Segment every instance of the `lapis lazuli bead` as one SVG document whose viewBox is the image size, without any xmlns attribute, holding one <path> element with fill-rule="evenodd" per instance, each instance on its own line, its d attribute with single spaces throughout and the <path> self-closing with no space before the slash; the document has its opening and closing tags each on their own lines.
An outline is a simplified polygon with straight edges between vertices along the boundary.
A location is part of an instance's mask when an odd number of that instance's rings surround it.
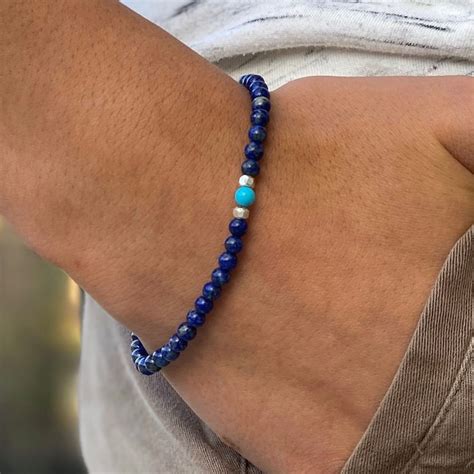
<svg viewBox="0 0 474 474">
<path fill-rule="evenodd" d="M 196 310 L 206 314 L 210 312 L 213 307 L 213 301 L 203 296 L 199 296 L 195 301 L 195 306 Z"/>
<path fill-rule="evenodd" d="M 245 85 L 243 86 L 248 87 L 249 83 L 252 79 L 253 74 L 249 74 L 241 76 L 240 81 L 239 79 L 240 84 Z"/>
<path fill-rule="evenodd" d="M 250 128 L 248 133 L 249 139 L 255 142 L 259 143 L 263 142 L 266 138 L 266 130 L 263 126 L 255 125 Z"/>
<path fill-rule="evenodd" d="M 247 159 L 258 160 L 262 158 L 264 150 L 262 143 L 252 142 L 250 142 L 250 143 L 246 145 L 244 149 L 244 153 Z"/>
<path fill-rule="evenodd" d="M 259 163 L 257 161 L 248 159 L 243 162 L 241 168 L 242 173 L 254 177 L 259 175 L 260 169 Z"/>
<path fill-rule="evenodd" d="M 253 79 L 249 85 L 248 89 L 250 93 L 252 88 L 259 87 L 268 88 L 268 87 L 263 78 L 255 78 L 257 79 Z"/>
<path fill-rule="evenodd" d="M 207 283 L 203 286 L 202 295 L 211 300 L 215 300 L 216 299 L 220 296 L 221 290 L 221 289 L 220 285 L 216 285 L 212 281 Z"/>
<path fill-rule="evenodd" d="M 270 96 L 270 94 L 267 88 L 255 86 L 253 85 L 250 90 L 251 96 L 253 98 L 261 97 L 265 97 L 269 98 Z"/>
<path fill-rule="evenodd" d="M 249 85 L 248 90 L 251 95 L 253 93 L 251 92 L 257 88 L 261 88 L 268 89 L 268 87 L 264 82 L 263 80 L 255 80 L 250 84 Z"/>
<path fill-rule="evenodd" d="M 187 341 L 183 339 L 180 339 L 177 335 L 173 335 L 169 340 L 168 344 L 171 348 L 173 351 L 180 352 L 187 348 Z"/>
<path fill-rule="evenodd" d="M 160 367 L 159 367 L 155 364 L 152 356 L 150 355 L 149 355 L 145 358 L 144 363 L 149 372 L 154 373 L 160 370 Z"/>
<path fill-rule="evenodd" d="M 144 349 L 144 347 L 139 339 L 133 339 L 131 343 L 131 350 L 139 349 L 141 351 L 145 350 Z"/>
<path fill-rule="evenodd" d="M 205 322 L 206 318 L 205 314 L 198 311 L 193 310 L 188 312 L 187 317 L 187 321 L 188 325 L 194 327 L 198 327 L 202 326 Z"/>
<path fill-rule="evenodd" d="M 228 227 L 230 232 L 233 236 L 239 237 L 243 236 L 246 232 L 248 227 L 247 220 L 243 219 L 236 218 L 231 220 Z"/>
<path fill-rule="evenodd" d="M 143 357 L 138 360 L 137 359 L 136 366 L 137 370 L 144 375 L 152 375 L 153 372 L 149 371 L 145 363 L 146 358 L 144 357 Z"/>
<path fill-rule="evenodd" d="M 211 280 L 213 284 L 218 286 L 222 286 L 230 280 L 230 274 L 226 271 L 220 268 L 216 268 L 212 273 L 211 276 Z"/>
<path fill-rule="evenodd" d="M 133 349 L 131 353 L 131 357 L 134 363 L 139 358 L 143 356 L 140 351 L 141 350 L 135 349 Z"/>
<path fill-rule="evenodd" d="M 179 352 L 172 350 L 172 348 L 168 345 L 164 345 L 160 350 L 161 353 L 165 359 L 171 362 L 172 361 L 176 360 L 179 356 Z"/>
<path fill-rule="evenodd" d="M 246 87 L 249 88 L 254 82 L 259 81 L 263 81 L 263 77 L 259 75 L 255 74 L 249 74 L 241 77 L 239 82 Z"/>
<path fill-rule="evenodd" d="M 235 192 L 235 201 L 238 206 L 247 207 L 251 206 L 255 201 L 256 196 L 255 191 L 251 188 L 247 186 L 240 186 Z"/>
<path fill-rule="evenodd" d="M 131 354 L 132 360 L 135 364 L 139 358 L 147 356 L 146 355 L 146 353 L 144 353 L 139 349 L 134 349 Z"/>
<path fill-rule="evenodd" d="M 263 77 L 261 75 L 255 74 L 251 74 L 250 81 L 250 83 L 252 83 L 256 81 L 264 81 Z"/>
<path fill-rule="evenodd" d="M 183 339 L 188 342 L 193 339 L 196 335 L 197 332 L 195 327 L 190 326 L 186 323 L 182 323 L 178 328 L 176 333 L 178 337 Z"/>
<path fill-rule="evenodd" d="M 225 241 L 225 247 L 228 252 L 235 254 L 241 251 L 243 247 L 243 243 L 241 239 L 239 237 L 229 236 Z"/>
<path fill-rule="evenodd" d="M 267 111 L 263 109 L 256 109 L 251 113 L 250 120 L 252 125 L 258 125 L 263 126 L 267 125 L 267 124 L 269 120 L 269 115 Z"/>
<path fill-rule="evenodd" d="M 237 263 L 237 258 L 235 255 L 228 252 L 223 252 L 218 259 L 220 267 L 225 270 L 231 270 L 236 267 Z"/>
<path fill-rule="evenodd" d="M 170 363 L 169 362 L 164 356 L 161 351 L 161 349 L 159 349 L 152 354 L 152 358 L 156 366 L 161 368 L 166 366 Z"/>
<path fill-rule="evenodd" d="M 258 97 L 252 100 L 252 109 L 260 109 L 260 108 L 265 110 L 268 111 L 271 109 L 271 105 L 270 100 L 266 97 Z"/>
</svg>

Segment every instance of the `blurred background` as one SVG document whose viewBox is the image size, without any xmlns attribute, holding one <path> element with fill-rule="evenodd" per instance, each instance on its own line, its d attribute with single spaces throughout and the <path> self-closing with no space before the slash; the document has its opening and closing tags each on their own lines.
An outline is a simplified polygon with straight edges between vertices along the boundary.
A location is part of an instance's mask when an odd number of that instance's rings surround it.
<svg viewBox="0 0 474 474">
<path fill-rule="evenodd" d="M 17 473 L 25 474 L 58 473 L 78 474 L 86 472 L 79 450 L 77 419 L 77 401 L 76 392 L 80 342 L 80 290 L 66 274 L 44 261 L 25 247 L 21 241 L 0 216 L 0 474 Z"/>
</svg>

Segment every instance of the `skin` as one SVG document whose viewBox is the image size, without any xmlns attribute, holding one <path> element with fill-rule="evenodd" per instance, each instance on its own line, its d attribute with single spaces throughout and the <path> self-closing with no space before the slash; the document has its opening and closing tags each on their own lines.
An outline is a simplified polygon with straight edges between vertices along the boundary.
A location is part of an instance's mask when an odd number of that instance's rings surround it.
<svg viewBox="0 0 474 474">
<path fill-rule="evenodd" d="M 472 79 L 459 77 L 421 78 L 315 78 L 296 80 L 272 92 L 273 109 L 265 158 L 241 262 L 207 324 L 182 357 L 162 372 L 195 412 L 229 444 L 265 472 L 337 472 L 354 449 L 389 386 L 407 346 L 432 285 L 450 248 L 474 221 Z M 4 0 L 0 5 L 0 53 L 5 66 L 0 72 L 0 210 L 35 251 L 64 269 L 115 318 L 142 337 L 150 350 L 164 343 L 190 307 L 214 266 L 224 240 L 248 124 L 249 100 L 243 88 L 173 38 L 120 5 L 109 1 L 55 3 L 43 0 L 32 3 Z"/>
</svg>

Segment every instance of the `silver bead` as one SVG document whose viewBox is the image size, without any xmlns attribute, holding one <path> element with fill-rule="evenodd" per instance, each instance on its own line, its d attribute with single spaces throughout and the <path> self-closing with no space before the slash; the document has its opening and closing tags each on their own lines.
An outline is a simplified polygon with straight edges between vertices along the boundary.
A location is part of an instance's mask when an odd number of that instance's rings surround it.
<svg viewBox="0 0 474 474">
<path fill-rule="evenodd" d="M 233 216 L 236 218 L 247 219 L 249 216 L 249 209 L 242 207 L 235 207 L 233 210 Z"/>
<path fill-rule="evenodd" d="M 253 177 L 251 176 L 246 175 L 242 175 L 239 179 L 239 185 L 242 186 L 246 186 L 252 188 L 254 188 L 255 181 Z"/>
</svg>

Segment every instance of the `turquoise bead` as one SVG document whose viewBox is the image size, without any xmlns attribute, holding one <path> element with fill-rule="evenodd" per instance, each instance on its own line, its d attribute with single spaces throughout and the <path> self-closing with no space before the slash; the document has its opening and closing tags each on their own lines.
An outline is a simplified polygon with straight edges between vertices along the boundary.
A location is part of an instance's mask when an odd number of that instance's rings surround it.
<svg viewBox="0 0 474 474">
<path fill-rule="evenodd" d="M 235 193 L 235 200 L 236 204 L 240 206 L 247 207 L 253 204 L 255 200 L 255 193 L 253 189 L 247 186 L 242 186 L 237 189 Z"/>
</svg>

